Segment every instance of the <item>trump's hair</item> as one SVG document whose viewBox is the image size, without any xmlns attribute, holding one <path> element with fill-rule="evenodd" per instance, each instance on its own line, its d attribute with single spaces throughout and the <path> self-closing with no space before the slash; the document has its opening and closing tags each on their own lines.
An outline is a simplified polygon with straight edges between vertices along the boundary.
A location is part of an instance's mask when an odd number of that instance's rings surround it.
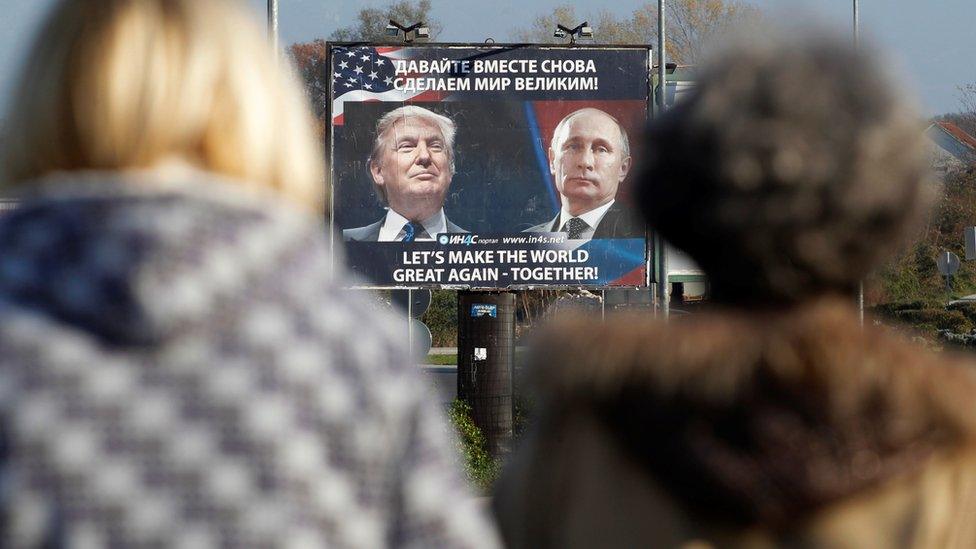
<svg viewBox="0 0 976 549">
<path fill-rule="evenodd" d="M 8 188 L 56 171 L 141 169 L 176 160 L 240 181 L 243 186 L 271 188 L 319 211 L 324 208 L 324 160 L 304 94 L 285 60 L 272 47 L 242 3 L 229 0 L 63 0 L 54 7 L 31 48 L 6 119 L 2 184 Z"/>
<path fill-rule="evenodd" d="M 392 151 L 393 147 L 390 137 L 390 131 L 399 120 L 405 122 L 411 118 L 424 120 L 438 128 L 444 139 L 451 174 L 455 173 L 454 139 L 456 132 L 456 124 L 448 117 L 415 105 L 404 105 L 386 113 L 377 121 L 373 146 L 367 164 L 367 169 L 379 161 L 386 152 Z M 387 204 L 384 186 L 374 183 L 374 190 L 381 203 Z"/>
</svg>

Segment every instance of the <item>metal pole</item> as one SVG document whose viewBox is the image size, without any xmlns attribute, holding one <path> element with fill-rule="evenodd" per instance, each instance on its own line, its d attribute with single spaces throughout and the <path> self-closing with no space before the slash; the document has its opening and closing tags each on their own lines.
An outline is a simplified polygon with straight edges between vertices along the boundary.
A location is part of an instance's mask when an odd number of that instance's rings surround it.
<svg viewBox="0 0 976 549">
<path fill-rule="evenodd" d="M 853 40 L 855 49 L 859 49 L 859 5 L 858 0 L 853 0 Z M 863 280 L 860 280 L 858 288 L 858 306 L 860 326 L 863 328 L 864 324 L 864 285 Z"/>
<path fill-rule="evenodd" d="M 268 29 L 271 42 L 273 48 L 277 53 L 278 47 L 278 0 L 268 0 L 267 5 L 268 15 Z"/>
<path fill-rule="evenodd" d="M 407 289 L 407 313 L 408 331 L 407 329 L 408 337 L 408 351 L 410 359 L 414 359 L 413 350 L 414 343 L 413 328 L 413 289 Z"/>
<path fill-rule="evenodd" d="M 666 51 L 665 43 L 666 39 L 665 34 L 665 0 L 658 0 L 659 33 L 658 34 L 658 79 L 659 87 L 658 100 L 659 112 L 663 112 L 666 108 Z"/>
<path fill-rule="evenodd" d="M 863 280 L 859 282 L 858 295 L 859 322 L 861 327 L 865 326 L 864 325 L 864 286 Z"/>
<path fill-rule="evenodd" d="M 658 15 L 659 21 L 658 46 L 658 115 L 665 113 L 666 107 L 667 94 L 665 16 L 665 0 L 658 0 Z M 667 321 L 669 314 L 669 288 L 667 251 L 663 240 L 655 230 L 656 250 L 658 254 L 658 272 L 656 277 L 657 281 L 658 302 L 661 318 Z"/>
<path fill-rule="evenodd" d="M 605 316 L 606 311 L 605 307 L 606 295 L 606 289 L 601 290 L 601 322 L 605 322 L 606 314 Z"/>
</svg>

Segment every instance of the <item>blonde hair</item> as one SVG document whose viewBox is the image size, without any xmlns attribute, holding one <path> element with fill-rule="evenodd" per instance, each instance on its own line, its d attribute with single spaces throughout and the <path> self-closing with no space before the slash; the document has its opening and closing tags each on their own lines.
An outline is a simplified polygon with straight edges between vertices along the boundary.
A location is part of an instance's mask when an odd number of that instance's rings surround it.
<svg viewBox="0 0 976 549">
<path fill-rule="evenodd" d="M 324 210 L 324 162 L 303 92 L 284 61 L 272 48 L 244 7 L 230 0 L 62 0 L 48 17 L 31 50 L 7 117 L 2 185 L 9 187 L 59 170 L 118 170 L 147 168 L 175 159 L 241 181 L 245 186 L 271 188 L 317 210 Z"/>
</svg>

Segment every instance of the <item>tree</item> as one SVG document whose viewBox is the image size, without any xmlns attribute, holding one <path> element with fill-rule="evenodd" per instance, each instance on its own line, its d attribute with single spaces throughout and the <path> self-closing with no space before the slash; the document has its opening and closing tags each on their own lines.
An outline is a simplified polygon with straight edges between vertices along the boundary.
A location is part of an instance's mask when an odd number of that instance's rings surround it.
<svg viewBox="0 0 976 549">
<path fill-rule="evenodd" d="M 442 26 L 439 22 L 430 18 L 429 14 L 431 9 L 430 0 L 403 0 L 390 4 L 385 8 L 364 8 L 359 11 L 357 24 L 337 29 L 328 38 L 333 41 L 348 42 L 389 41 L 391 37 L 385 34 L 385 28 L 391 18 L 405 25 L 423 22 L 430 28 L 430 36 L 433 40 L 440 33 Z M 326 57 L 326 40 L 316 39 L 310 42 L 297 43 L 290 46 L 288 50 L 310 97 L 316 117 L 320 123 L 320 131 L 325 129 L 325 110 L 328 99 L 328 82 L 331 75 L 328 69 Z"/>
<path fill-rule="evenodd" d="M 324 130 L 325 118 L 325 111 L 328 99 L 328 79 L 332 77 L 327 65 L 326 52 L 326 42 L 321 39 L 316 39 L 311 42 L 292 44 L 288 50 L 293 60 L 297 71 L 304 84 L 316 118 L 319 122 L 319 128 L 320 132 Z"/>
<path fill-rule="evenodd" d="M 668 54 L 679 63 L 694 63 L 701 59 L 704 48 L 734 25 L 749 23 L 758 18 L 758 10 L 735 1 L 713 0 L 683 0 L 668 3 L 667 24 Z"/>
<path fill-rule="evenodd" d="M 865 301 L 882 318 L 910 325 L 932 340 L 939 329 L 947 329 L 957 333 L 969 333 L 976 325 L 976 306 L 954 306 L 947 309 L 945 280 L 936 268 L 936 258 L 941 251 L 950 251 L 961 257 L 966 256 L 962 237 L 965 227 L 971 226 L 976 216 L 976 175 L 966 170 L 948 172 L 940 185 L 941 194 L 922 229 L 902 251 L 865 280 Z M 963 262 L 958 272 L 954 275 L 952 297 L 956 298 L 976 292 L 976 266 L 971 262 Z"/>
<path fill-rule="evenodd" d="M 976 135 L 976 83 L 970 83 L 959 87 L 958 86 L 960 109 L 957 113 L 946 114 L 936 118 L 936 120 L 944 120 L 955 123 L 958 126 L 971 135 Z"/>
<path fill-rule="evenodd" d="M 757 9 L 735 0 L 675 0 L 666 5 L 666 35 L 669 60 L 681 64 L 693 64 L 699 61 L 704 48 L 713 40 L 731 27 L 751 21 L 760 15 Z M 574 8 L 569 5 L 558 6 L 551 13 L 538 15 L 529 27 L 517 30 L 515 34 L 516 40 L 524 42 L 563 43 L 566 39 L 554 38 L 553 32 L 558 22 L 566 26 L 574 26 L 585 19 L 591 23 L 595 32 L 594 42 L 602 44 L 629 44 L 656 43 L 658 21 L 656 4 L 647 3 L 627 16 L 620 16 L 605 10 L 586 17 L 577 16 Z"/>
<path fill-rule="evenodd" d="M 646 42 L 645 36 L 651 32 L 644 30 L 653 28 L 656 34 L 656 14 L 652 25 L 644 20 L 646 15 L 639 10 L 634 12 L 634 16 L 629 19 L 615 15 L 611 12 L 604 10 L 588 18 L 579 17 L 572 5 L 557 6 L 551 13 L 537 15 L 529 27 L 520 29 L 515 32 L 516 41 L 528 43 L 565 43 L 566 39 L 552 36 L 557 24 L 574 27 L 585 19 L 599 32 L 596 42 L 606 44 L 634 44 Z"/>
<path fill-rule="evenodd" d="M 331 34 L 329 38 L 334 41 L 375 41 L 379 42 L 391 40 L 385 30 L 391 18 L 404 25 L 409 25 L 419 22 L 425 23 L 430 30 L 430 38 L 435 40 L 442 30 L 442 25 L 436 20 L 432 19 L 430 14 L 431 6 L 430 0 L 419 0 L 415 3 L 410 0 L 402 0 L 390 4 L 385 8 L 362 8 L 357 17 L 359 23 L 338 29 Z"/>
</svg>

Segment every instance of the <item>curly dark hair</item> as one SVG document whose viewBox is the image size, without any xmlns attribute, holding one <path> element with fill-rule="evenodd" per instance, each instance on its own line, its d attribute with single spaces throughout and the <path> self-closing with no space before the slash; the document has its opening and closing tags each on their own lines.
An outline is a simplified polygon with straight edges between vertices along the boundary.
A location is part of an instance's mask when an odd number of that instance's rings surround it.
<svg viewBox="0 0 976 549">
<path fill-rule="evenodd" d="M 704 66 L 691 96 L 651 124 L 645 145 L 643 174 L 638 183 L 638 202 L 650 225 L 668 241 L 690 254 L 708 274 L 715 301 L 756 305 L 788 304 L 827 293 L 848 293 L 909 232 L 929 204 L 932 186 L 926 183 L 928 170 L 920 119 L 870 52 L 856 51 L 834 37 L 813 35 L 791 41 L 768 37 L 727 48 Z"/>
</svg>

